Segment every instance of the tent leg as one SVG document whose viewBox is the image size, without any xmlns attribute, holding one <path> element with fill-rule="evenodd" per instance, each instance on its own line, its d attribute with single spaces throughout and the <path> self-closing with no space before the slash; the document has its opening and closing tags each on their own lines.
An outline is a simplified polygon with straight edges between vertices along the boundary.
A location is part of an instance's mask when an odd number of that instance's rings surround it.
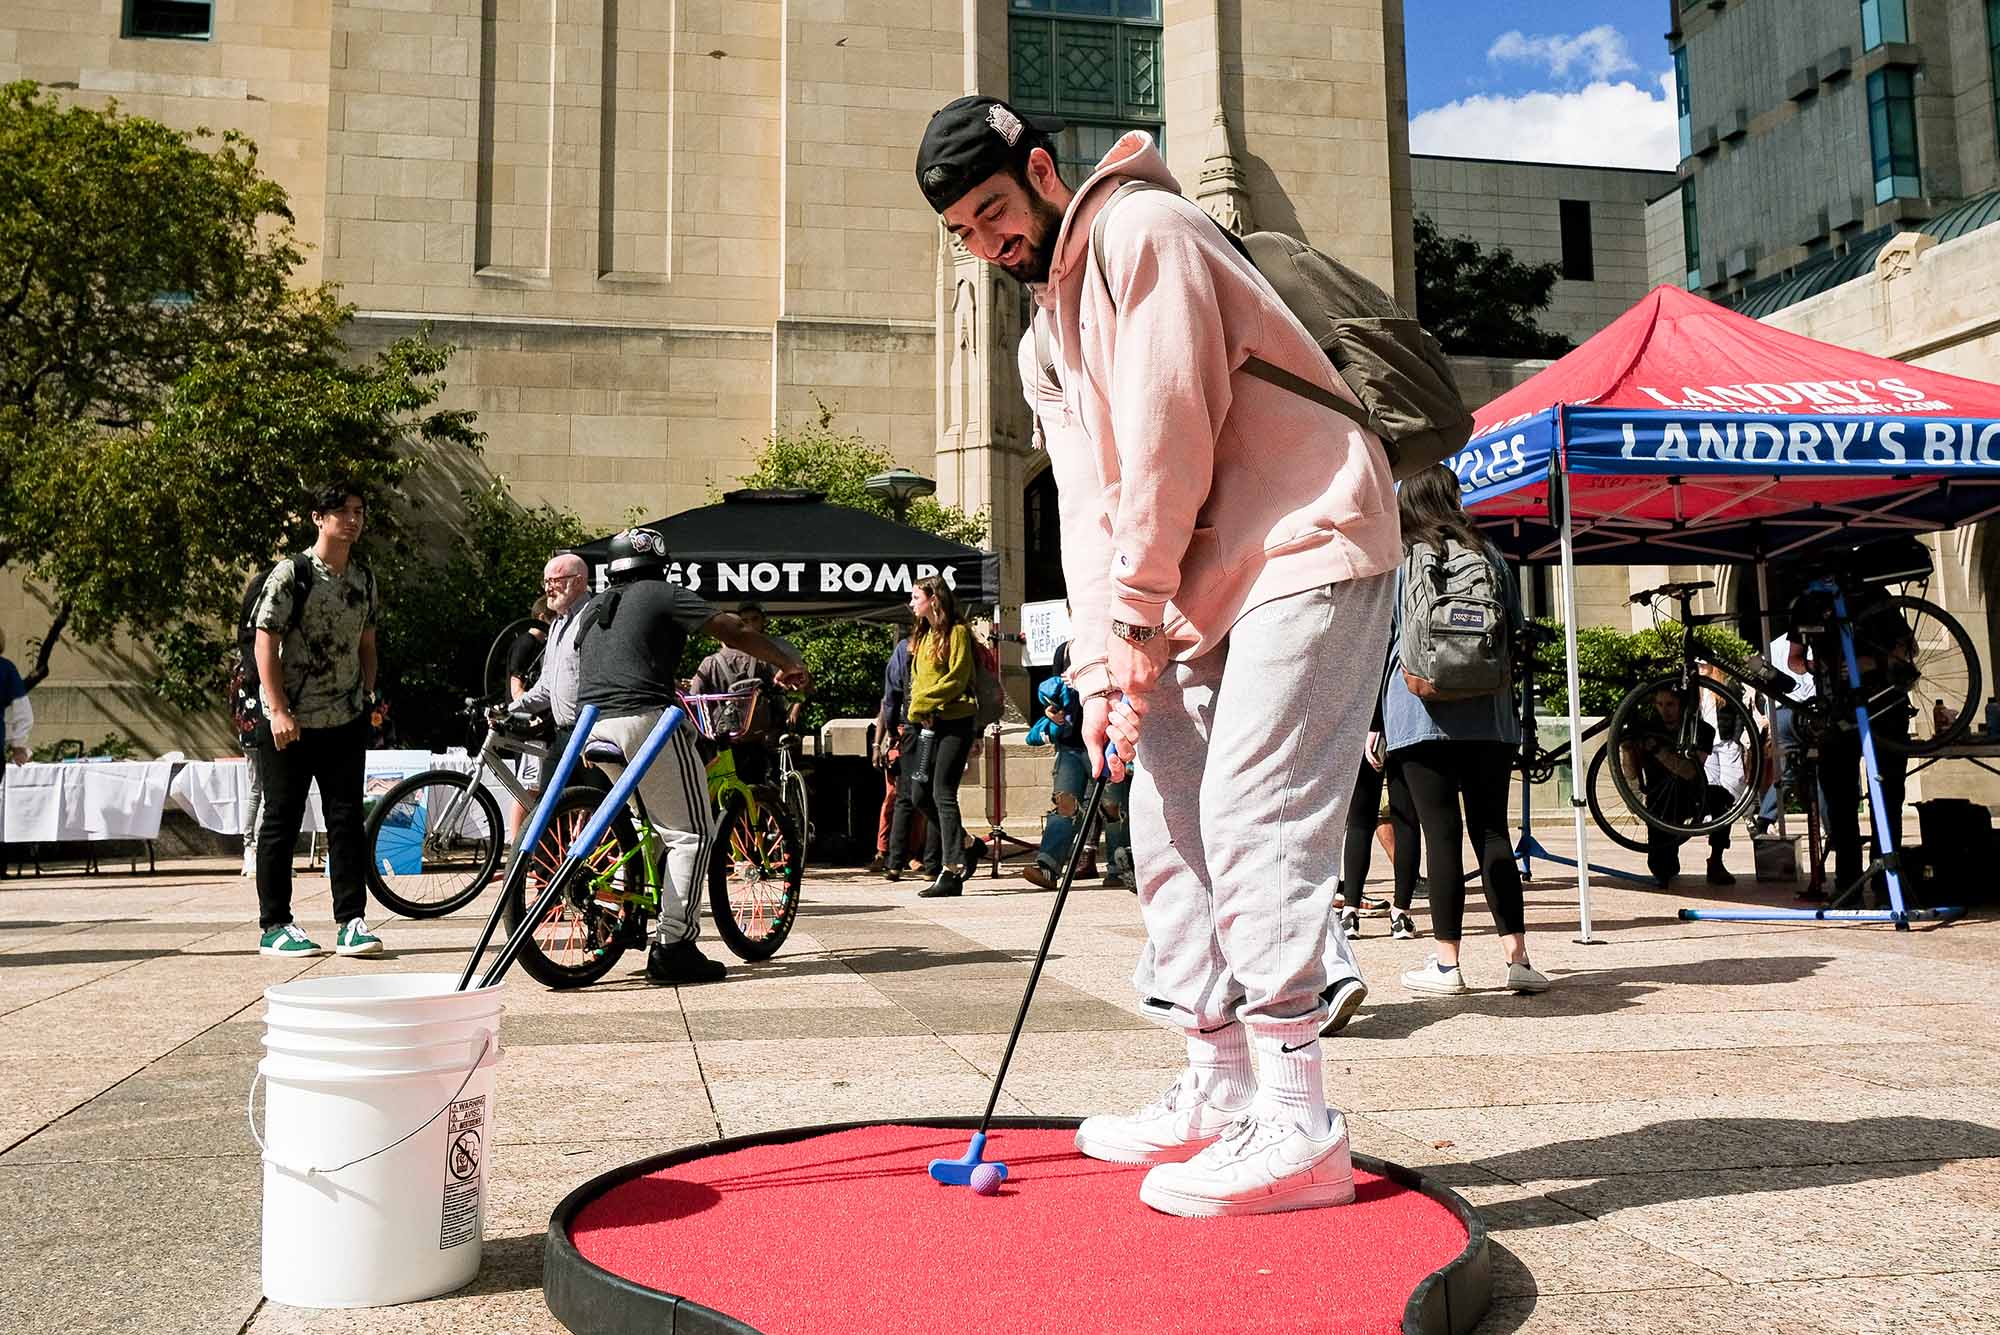
<svg viewBox="0 0 2000 1335">
<path fill-rule="evenodd" d="M 1565 663 L 1570 733 L 1571 796 L 1577 875 L 1580 933 L 1576 940 L 1582 944 L 1594 944 L 1589 901 L 1589 863 L 1584 800 L 1578 789 L 1587 770 L 1583 762 L 1580 714 L 1580 683 L 1573 530 L 1566 472 L 1556 474 L 1563 491 L 1561 539 L 1561 561 L 1565 635 Z"/>
</svg>

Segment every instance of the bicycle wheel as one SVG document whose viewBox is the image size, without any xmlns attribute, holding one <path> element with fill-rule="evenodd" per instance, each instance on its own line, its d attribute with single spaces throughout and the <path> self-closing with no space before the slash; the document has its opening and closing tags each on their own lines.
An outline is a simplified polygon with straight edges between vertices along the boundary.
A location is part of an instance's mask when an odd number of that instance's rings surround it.
<svg viewBox="0 0 2000 1335">
<path fill-rule="evenodd" d="M 752 808 L 739 793 L 728 801 L 722 813 L 709 866 L 710 907 L 717 933 L 732 952 L 745 961 L 764 960 L 777 952 L 796 922 L 801 895 L 804 860 L 797 829 L 784 805 L 763 792 Z"/>
<path fill-rule="evenodd" d="M 1891 680 L 1868 698 L 1869 710 L 1876 746 L 1887 751 L 1916 755 L 1932 754 L 1962 737 L 1970 727 L 1980 703 L 1981 669 L 1969 635 L 1946 610 L 1922 598 L 1898 595 L 1884 599 L 1858 616 L 1854 634 L 1856 656 L 1895 665 Z"/>
<path fill-rule="evenodd" d="M 810 849 L 813 831 L 809 817 L 808 795 L 804 775 L 795 769 L 787 773 L 784 789 L 785 805 L 800 843 L 802 854 Z"/>
<path fill-rule="evenodd" d="M 495 873 L 504 847 L 504 828 L 495 798 L 469 774 L 437 769 L 414 775 L 393 786 L 373 805 L 363 825 L 369 855 L 366 873 L 371 894 L 387 909 L 413 919 L 445 916 L 474 901 Z"/>
<path fill-rule="evenodd" d="M 530 976 L 552 989 L 584 986 L 604 976 L 615 964 L 630 940 L 643 873 L 637 856 L 619 862 L 637 848 L 637 838 L 628 813 L 621 810 L 598 845 L 567 878 L 560 892 L 524 943 L 517 959 Z M 595 813 L 601 794 L 573 791 L 560 798 L 543 833 L 506 884 L 504 917 L 511 936 L 563 864 L 566 852 Z"/>
<path fill-rule="evenodd" d="M 1735 799 L 1709 783 L 1700 768 L 1699 754 L 1721 740 L 1749 746 L 1758 735 L 1755 717 L 1734 693 L 1709 677 L 1696 677 L 1692 691 L 1684 689 L 1680 677 L 1665 677 L 1634 689 L 1620 702 L 1611 719 L 1604 748 L 1615 756 L 1610 768 L 1614 784 L 1627 809 L 1654 829 L 1685 838 L 1712 833 L 1742 816 L 1759 796 L 1749 783 Z M 1674 770 L 1695 765 L 1692 775 L 1675 774 Z"/>
<path fill-rule="evenodd" d="M 1614 821 L 1614 816 L 1626 813 L 1624 801 L 1609 775 L 1609 767 L 1606 762 L 1612 751 L 1607 744 L 1593 755 L 1587 771 L 1586 801 L 1596 827 L 1614 843 L 1628 850 L 1643 853 L 1648 849 L 1644 837 L 1636 837 Z"/>
</svg>

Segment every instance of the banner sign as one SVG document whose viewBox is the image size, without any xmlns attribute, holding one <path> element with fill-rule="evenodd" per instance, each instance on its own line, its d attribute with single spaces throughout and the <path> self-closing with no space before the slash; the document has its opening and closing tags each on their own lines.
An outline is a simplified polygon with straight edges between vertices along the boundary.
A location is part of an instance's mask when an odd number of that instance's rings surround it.
<svg viewBox="0 0 2000 1335">
<path fill-rule="evenodd" d="M 1793 415 L 1779 419 L 1751 413 L 1667 413 L 1604 408 L 1567 411 L 1568 460 L 1573 473 L 1746 473 L 1837 476 L 1879 473 L 1943 473 L 2000 470 L 2000 421 L 1981 418 L 1876 416 L 1837 414 Z"/>
<path fill-rule="evenodd" d="M 993 596 L 982 576 L 986 558 L 975 556 L 963 560 L 939 562 L 913 561 L 898 558 L 852 559 L 839 561 L 694 559 L 669 561 L 664 577 L 711 601 L 768 597 L 775 601 L 844 603 L 891 600 L 900 595 L 906 598 L 918 579 L 936 576 L 964 600 L 989 602 Z M 606 566 L 599 563 L 594 572 L 594 586 L 603 588 Z"/>
<path fill-rule="evenodd" d="M 1471 441 L 1447 462 L 1459 479 L 1463 501 L 1469 506 L 1546 479 L 1556 443 L 1555 413 L 1551 409 L 1518 421 L 1504 424 Z"/>
</svg>

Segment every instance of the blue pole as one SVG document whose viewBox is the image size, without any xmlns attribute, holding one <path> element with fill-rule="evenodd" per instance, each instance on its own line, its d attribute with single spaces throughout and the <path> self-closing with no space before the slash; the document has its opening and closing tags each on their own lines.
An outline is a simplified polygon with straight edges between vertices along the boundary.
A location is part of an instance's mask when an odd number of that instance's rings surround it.
<svg viewBox="0 0 2000 1335">
<path fill-rule="evenodd" d="M 462 973 L 454 990 L 465 990 L 493 934 L 505 901 L 504 887 L 510 882 L 520 862 L 539 840 L 580 756 L 598 713 L 595 705 L 585 705 L 579 711 L 570 740 L 552 774 L 544 779 L 543 797 L 519 837 L 505 877 L 500 882 L 504 892 L 498 896 L 488 921 Z"/>
<path fill-rule="evenodd" d="M 1876 750 L 1865 697 L 1862 692 L 1861 676 L 1844 594 L 1836 588 L 1833 604 L 1841 627 L 1841 642 L 1848 682 L 1856 697 L 1855 716 L 1861 738 L 1878 859 L 1888 860 L 1899 848 L 1898 833 L 1891 830 L 1884 801 Z M 1908 916 L 1899 873 L 1892 861 L 1884 870 L 1895 921 L 1901 924 Z"/>
<path fill-rule="evenodd" d="M 597 807 L 589 822 L 565 852 L 564 860 L 551 877 L 542 898 L 532 906 L 481 981 L 481 987 L 497 982 L 547 909 L 547 905 L 585 855 L 595 849 L 619 811 L 623 809 L 639 783 L 686 717 L 684 710 L 675 705 L 664 712 L 636 755 L 632 756 L 614 786 Z M 586 736 L 580 722 L 572 744 L 580 749 L 580 739 Z"/>
</svg>

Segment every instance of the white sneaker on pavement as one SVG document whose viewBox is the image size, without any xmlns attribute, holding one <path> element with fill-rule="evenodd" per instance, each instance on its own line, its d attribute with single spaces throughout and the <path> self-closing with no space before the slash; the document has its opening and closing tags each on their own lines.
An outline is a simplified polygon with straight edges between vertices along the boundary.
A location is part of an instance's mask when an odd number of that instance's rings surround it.
<svg viewBox="0 0 2000 1335">
<path fill-rule="evenodd" d="M 1549 979 L 1527 962 L 1508 964 L 1506 986 L 1510 990 L 1522 993 L 1537 993 L 1546 991 L 1552 986 Z"/>
<path fill-rule="evenodd" d="M 1184 1160 L 1198 1152 L 1245 1115 L 1245 1109 L 1224 1109 L 1212 1103 L 1195 1088 L 1193 1071 L 1187 1071 L 1154 1100 L 1130 1115 L 1102 1114 L 1085 1119 L 1076 1131 L 1075 1144 L 1080 1152 L 1099 1161 L 1128 1164 L 1158 1164 Z"/>
<path fill-rule="evenodd" d="M 1339 926 L 1349 940 L 1361 938 L 1359 910 L 1352 908 L 1343 908 L 1338 913 Z"/>
<path fill-rule="evenodd" d="M 1343 1205 L 1356 1198 L 1345 1118 L 1333 1112 L 1325 1135 L 1313 1138 L 1289 1120 L 1246 1115 L 1228 1128 L 1220 1139 L 1187 1162 L 1162 1164 L 1149 1171 L 1140 1187 L 1140 1201 L 1163 1213 L 1194 1217 L 1253 1214 Z"/>
<path fill-rule="evenodd" d="M 1469 990 L 1461 969 L 1455 966 L 1449 969 L 1444 968 L 1433 954 L 1423 965 L 1403 973 L 1401 981 L 1404 987 L 1415 991 L 1450 995 L 1463 994 Z"/>
</svg>

